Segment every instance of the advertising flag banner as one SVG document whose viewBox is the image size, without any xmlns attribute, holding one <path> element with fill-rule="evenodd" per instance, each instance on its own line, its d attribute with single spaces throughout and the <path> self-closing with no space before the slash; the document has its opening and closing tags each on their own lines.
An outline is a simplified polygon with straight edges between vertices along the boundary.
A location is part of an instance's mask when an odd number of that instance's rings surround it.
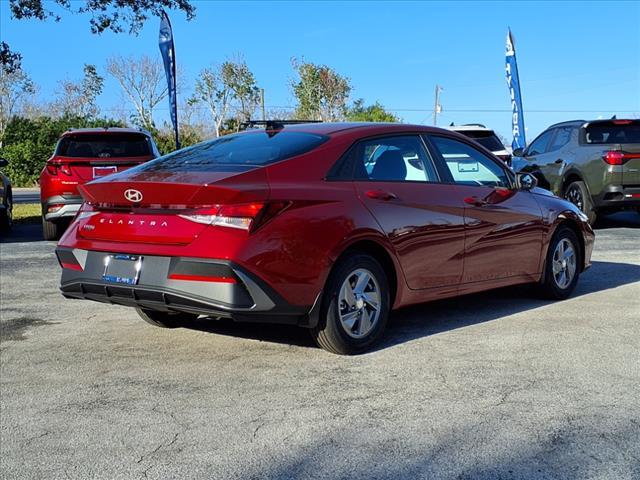
<svg viewBox="0 0 640 480">
<path fill-rule="evenodd" d="M 172 123 L 174 128 L 176 148 L 180 148 L 177 112 L 176 72 L 175 51 L 172 30 L 169 18 L 166 12 L 162 11 L 159 34 L 159 46 L 163 61 L 165 70 L 168 87 L 168 95 L 170 106 L 170 114 Z"/>
<path fill-rule="evenodd" d="M 514 43 L 511 31 L 509 28 L 506 43 L 506 78 L 509 91 L 512 110 L 512 146 L 513 150 L 520 148 L 525 148 L 526 144 L 524 121 L 521 92 Z"/>
</svg>

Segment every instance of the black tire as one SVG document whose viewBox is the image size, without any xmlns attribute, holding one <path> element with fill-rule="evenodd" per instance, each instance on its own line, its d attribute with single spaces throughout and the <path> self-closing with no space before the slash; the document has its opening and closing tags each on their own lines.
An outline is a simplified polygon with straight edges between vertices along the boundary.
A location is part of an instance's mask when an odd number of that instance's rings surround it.
<svg viewBox="0 0 640 480">
<path fill-rule="evenodd" d="M 66 229 L 66 222 L 58 221 L 59 222 L 50 221 L 46 220 L 43 214 L 42 219 L 43 236 L 44 240 L 53 241 L 58 241 Z"/>
<path fill-rule="evenodd" d="M 136 311 L 141 318 L 146 322 L 154 326 L 162 328 L 178 328 L 182 326 L 186 323 L 197 319 L 199 315 L 177 312 L 163 312 L 137 308 Z"/>
<path fill-rule="evenodd" d="M 588 218 L 591 225 L 596 224 L 598 213 L 594 208 L 593 202 L 585 183 L 582 181 L 574 181 L 565 187 L 564 198 L 578 207 Z"/>
<path fill-rule="evenodd" d="M 540 286 L 540 291 L 544 298 L 559 300 L 568 298 L 575 288 L 581 271 L 582 261 L 582 254 L 578 240 L 576 235 L 572 229 L 568 227 L 561 226 L 555 233 L 550 243 L 545 262 L 544 274 Z M 575 256 L 575 270 L 570 282 L 565 285 L 560 285 L 557 279 L 554 270 L 554 258 L 558 244 L 565 240 L 571 243 Z"/>
<path fill-rule="evenodd" d="M 382 335 L 387 324 L 390 305 L 390 300 L 388 280 L 382 267 L 376 259 L 366 254 L 356 252 L 340 261 L 334 268 L 325 286 L 318 325 L 310 330 L 311 335 L 318 346 L 332 353 L 344 355 L 350 355 L 363 352 L 371 347 Z M 343 326 L 340 315 L 346 315 L 350 312 L 349 308 L 339 300 L 341 289 L 344 283 L 357 277 L 358 272 L 364 271 L 372 278 L 363 289 L 363 293 L 374 293 L 377 286 L 379 299 L 378 308 L 374 309 L 362 296 L 357 302 L 361 305 L 355 313 L 359 316 L 353 325 L 352 333 L 347 333 L 347 327 Z M 375 310 L 379 312 L 371 324 L 370 329 L 359 338 L 354 338 L 360 326 L 364 314 L 368 320 L 371 315 L 375 315 Z M 368 287 L 371 291 L 365 291 Z"/>
<path fill-rule="evenodd" d="M 5 232 L 10 231 L 13 225 L 13 204 L 12 193 L 10 189 L 7 189 L 6 197 L 3 203 L 4 207 L 0 212 L 0 231 Z"/>
</svg>

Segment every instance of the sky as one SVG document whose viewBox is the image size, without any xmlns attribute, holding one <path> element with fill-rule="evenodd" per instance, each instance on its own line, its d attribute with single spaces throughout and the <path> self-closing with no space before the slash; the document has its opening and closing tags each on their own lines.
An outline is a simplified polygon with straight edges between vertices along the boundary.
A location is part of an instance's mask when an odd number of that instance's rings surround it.
<svg viewBox="0 0 640 480">
<path fill-rule="evenodd" d="M 510 104 L 504 70 L 505 37 L 509 26 L 514 34 L 519 67 L 528 142 L 552 123 L 579 118 L 640 117 L 640 2 L 601 1 L 541 2 L 416 2 L 354 1 L 217 2 L 195 0 L 196 17 L 189 22 L 181 11 L 170 11 L 176 46 L 177 62 L 190 86 L 201 69 L 241 54 L 264 89 L 267 109 L 289 107 L 295 104 L 289 84 L 294 77 L 291 57 L 328 65 L 351 79 L 353 89 L 351 99 L 364 98 L 366 103 L 380 102 L 408 123 L 433 125 L 434 85 L 443 87 L 438 125 L 482 123 L 510 139 Z M 11 19 L 8 0 L 0 0 L 0 38 L 23 55 L 23 67 L 39 87 L 39 97 L 44 101 L 53 99 L 61 79 L 80 80 L 84 63 L 94 63 L 105 78 L 105 89 L 98 102 L 107 117 L 127 106 L 114 79 L 105 74 L 104 64 L 109 55 L 147 55 L 160 57 L 157 43 L 159 20 L 151 18 L 137 36 L 107 32 L 97 36 L 90 33 L 89 16 L 65 14 L 60 22 Z M 156 122 L 167 118 L 168 104 L 157 109 Z"/>
</svg>

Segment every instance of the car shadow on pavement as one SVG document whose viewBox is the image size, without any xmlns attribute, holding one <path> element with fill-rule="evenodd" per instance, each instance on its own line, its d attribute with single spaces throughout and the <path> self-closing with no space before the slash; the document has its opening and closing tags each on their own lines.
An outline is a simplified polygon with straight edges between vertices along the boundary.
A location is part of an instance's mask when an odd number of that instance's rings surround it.
<svg viewBox="0 0 640 480">
<path fill-rule="evenodd" d="M 42 225 L 39 223 L 21 223 L 13 225 L 13 226 L 10 232 L 4 233 L 0 236 L 0 243 L 21 243 L 43 241 Z"/>
<path fill-rule="evenodd" d="M 628 210 L 608 215 L 599 216 L 594 226 L 594 230 L 601 230 L 613 228 L 640 228 L 640 213 Z"/>
<path fill-rule="evenodd" d="M 531 284 L 500 289 L 412 306 L 392 312 L 387 330 L 382 340 L 372 351 L 381 350 L 416 339 L 501 318 L 556 303 L 552 301 L 538 298 L 534 287 Z M 305 347 L 316 347 L 306 329 L 291 326 L 249 323 L 237 323 L 227 319 L 202 318 L 184 325 L 187 328 L 216 334 Z M 593 266 L 581 276 L 577 288 L 569 300 L 640 281 L 640 265 L 609 262 L 593 262 Z M 581 306 L 576 303 L 576 315 L 580 315 Z"/>
</svg>

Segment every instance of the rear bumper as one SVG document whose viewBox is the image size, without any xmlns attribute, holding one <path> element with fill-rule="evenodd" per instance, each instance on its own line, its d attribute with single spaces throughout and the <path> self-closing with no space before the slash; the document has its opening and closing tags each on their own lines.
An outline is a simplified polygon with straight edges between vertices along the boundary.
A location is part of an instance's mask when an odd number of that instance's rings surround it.
<svg viewBox="0 0 640 480">
<path fill-rule="evenodd" d="M 606 208 L 619 209 L 640 207 L 640 185 L 607 185 L 600 194 L 593 197 L 594 205 L 597 208 Z"/>
<path fill-rule="evenodd" d="M 76 195 L 59 195 L 50 197 L 43 201 L 42 202 L 42 210 L 46 220 L 52 221 L 64 218 L 70 218 L 74 217 L 80 208 L 83 202 L 82 196 Z"/>
<path fill-rule="evenodd" d="M 229 261 L 180 257 L 142 256 L 142 268 L 135 284 L 116 283 L 105 280 L 105 258 L 113 253 L 99 252 L 58 247 L 55 252 L 63 269 L 60 288 L 65 298 L 82 299 L 159 311 L 173 311 L 229 318 L 239 321 L 307 325 L 311 307 L 294 306 L 287 303 L 259 278 Z"/>
</svg>

